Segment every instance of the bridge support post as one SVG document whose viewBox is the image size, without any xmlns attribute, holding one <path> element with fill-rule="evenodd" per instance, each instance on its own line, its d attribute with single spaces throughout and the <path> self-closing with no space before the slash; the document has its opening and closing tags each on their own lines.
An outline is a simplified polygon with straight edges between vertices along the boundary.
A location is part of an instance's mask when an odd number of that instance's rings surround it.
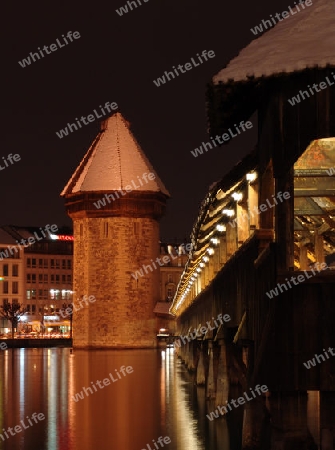
<svg viewBox="0 0 335 450">
<path fill-rule="evenodd" d="M 244 409 L 243 423 L 242 440 L 242 450 L 257 450 L 261 448 L 262 432 L 263 425 L 265 417 L 264 412 L 264 406 L 262 400 L 256 399 L 246 403 Z"/>
<path fill-rule="evenodd" d="M 213 341 L 211 340 L 208 341 L 209 357 L 209 366 L 207 382 L 206 396 L 209 400 L 215 398 L 215 393 L 216 389 L 215 389 L 214 368 L 214 360 Z"/>
<path fill-rule="evenodd" d="M 179 355 L 183 363 L 184 362 L 185 364 L 185 350 L 186 344 L 184 344 L 181 340 L 181 346 L 179 350 Z"/>
<path fill-rule="evenodd" d="M 267 423 L 268 437 L 265 448 L 271 448 L 277 446 L 278 448 L 315 450 L 319 448 L 325 449 L 332 448 L 325 445 L 320 448 L 318 444 L 320 439 L 319 433 L 319 429 L 323 427 L 323 423 L 319 421 L 319 408 L 321 409 L 322 403 L 319 399 L 316 391 L 311 394 L 311 398 L 306 392 L 271 392 L 271 397 L 267 398 L 267 404 L 271 414 L 271 423 Z M 332 416 L 330 428 L 332 428 L 334 420 Z M 312 428 L 309 427 L 312 423 Z"/>
<path fill-rule="evenodd" d="M 204 354 L 204 346 L 202 342 L 199 353 L 199 358 L 197 367 L 196 378 L 196 384 L 199 385 L 205 385 L 206 378 L 205 377 L 205 373 Z"/>
<path fill-rule="evenodd" d="M 226 344 L 224 339 L 219 339 L 219 347 L 220 351 L 218 367 L 217 387 L 216 394 L 216 399 L 215 406 L 224 406 L 228 402 L 229 390 L 229 383 L 227 363 L 227 353 Z"/>
<path fill-rule="evenodd" d="M 187 369 L 189 368 L 190 360 L 190 342 L 187 342 L 184 346 L 184 354 L 185 358 L 184 362 L 185 364 Z"/>
<path fill-rule="evenodd" d="M 196 347 L 196 342 L 197 341 L 193 340 L 187 344 L 188 346 L 188 364 L 187 366 L 188 370 L 193 371 L 195 371 L 196 367 L 195 362 L 196 355 L 195 357 Z"/>
<path fill-rule="evenodd" d="M 321 434 L 320 438 L 321 442 L 321 448 L 326 450 L 334 448 L 335 442 L 334 433 L 333 429 L 334 429 L 335 403 L 335 393 L 327 391 L 328 392 L 320 392 L 320 405 L 319 409 Z"/>
</svg>

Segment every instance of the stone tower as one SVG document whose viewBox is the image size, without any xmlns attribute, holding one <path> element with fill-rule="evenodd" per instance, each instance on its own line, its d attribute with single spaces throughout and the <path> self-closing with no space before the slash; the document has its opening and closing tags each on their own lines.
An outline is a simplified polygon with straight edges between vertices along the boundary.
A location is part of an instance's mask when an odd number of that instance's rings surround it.
<svg viewBox="0 0 335 450">
<path fill-rule="evenodd" d="M 79 348 L 116 347 L 120 348 L 155 347 L 157 329 L 155 316 L 153 312 L 155 304 L 159 299 L 159 266 L 155 260 L 159 255 L 159 220 L 163 215 L 169 194 L 150 164 L 130 130 L 128 122 L 118 112 L 101 123 L 101 130 L 95 139 L 61 194 L 65 199 L 67 212 L 73 221 L 74 235 L 74 304 L 77 310 L 73 314 L 73 345 Z M 79 302 L 84 296 L 93 296 L 90 301 L 81 301 L 81 308 Z M 141 269 L 143 275 L 135 273 Z"/>
</svg>

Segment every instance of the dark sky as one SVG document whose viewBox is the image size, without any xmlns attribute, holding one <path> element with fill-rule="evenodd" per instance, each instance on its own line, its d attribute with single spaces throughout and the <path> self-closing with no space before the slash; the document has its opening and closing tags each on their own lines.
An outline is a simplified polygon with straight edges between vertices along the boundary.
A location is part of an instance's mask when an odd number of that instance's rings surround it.
<svg viewBox="0 0 335 450">
<path fill-rule="evenodd" d="M 205 98 L 206 85 L 217 72 L 226 66 L 233 57 L 255 37 L 249 29 L 276 12 L 281 12 L 294 3 L 286 0 L 267 1 L 173 0 L 150 0 L 121 17 L 114 10 L 125 4 L 126 0 L 111 0 L 104 2 L 19 2 L 2 8 L 2 21 L 1 58 L 2 62 L 1 129 L 1 144 L 0 161 L 10 153 L 19 153 L 22 160 L 0 172 L 0 183 L 2 195 L 1 224 L 44 226 L 45 224 L 70 225 L 60 193 L 97 133 L 100 124 L 96 121 L 62 139 L 55 134 L 77 117 L 86 116 L 106 101 L 118 103 L 120 111 L 131 124 L 131 128 L 153 166 L 171 194 L 165 218 L 161 222 L 162 237 L 168 238 L 188 236 L 198 212 L 199 205 L 213 182 L 219 179 L 255 145 L 258 133 L 254 129 L 224 145 L 196 158 L 189 152 L 208 140 Z M 214 50 L 216 57 L 158 88 L 152 81 L 175 65 L 184 64 L 203 50 Z M 39 48 L 54 43 L 69 31 L 79 31 L 81 38 L 22 69 L 18 62 Z"/>
</svg>

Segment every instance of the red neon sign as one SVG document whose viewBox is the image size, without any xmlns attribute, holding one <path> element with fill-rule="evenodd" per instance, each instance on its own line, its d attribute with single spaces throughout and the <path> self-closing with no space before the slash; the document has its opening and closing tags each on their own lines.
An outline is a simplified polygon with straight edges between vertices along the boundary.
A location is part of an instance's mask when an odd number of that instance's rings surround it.
<svg viewBox="0 0 335 450">
<path fill-rule="evenodd" d="M 69 235 L 57 235 L 57 240 L 68 241 L 74 241 L 74 237 Z"/>
</svg>

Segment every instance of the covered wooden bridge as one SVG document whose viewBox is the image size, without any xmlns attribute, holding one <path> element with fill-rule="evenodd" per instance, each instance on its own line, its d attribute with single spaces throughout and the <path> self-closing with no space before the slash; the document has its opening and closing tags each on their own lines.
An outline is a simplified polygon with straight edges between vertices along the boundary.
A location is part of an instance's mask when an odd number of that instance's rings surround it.
<svg viewBox="0 0 335 450">
<path fill-rule="evenodd" d="M 248 156 L 214 186 L 204 199 L 191 235 L 193 248 L 181 279 L 170 311 L 176 316 L 178 333 L 182 336 L 189 336 L 188 332 L 198 331 L 197 339 L 185 339 L 178 351 L 188 368 L 197 371 L 197 384 L 205 384 L 207 397 L 215 399 L 215 405 L 225 404 L 232 385 L 238 383 L 244 391 L 259 384 L 268 386 L 271 397 L 291 394 L 290 413 L 294 418 L 302 395 L 308 391 L 318 391 L 317 407 L 320 421 L 333 445 L 335 441 L 335 430 L 332 425 L 335 412 L 335 359 L 327 349 L 335 346 L 335 89 L 330 86 L 294 105 L 289 100 L 298 93 L 332 78 L 335 67 L 334 31 L 330 32 L 331 21 L 335 20 L 335 7 L 329 0 L 318 0 L 311 8 L 290 19 L 290 24 L 279 24 L 247 47 L 223 70 L 216 75 L 208 91 L 208 115 L 211 136 L 221 135 L 237 123 L 258 117 L 258 143 Z M 260 448 L 265 399 L 261 409 L 258 401 L 245 406 L 243 433 L 243 449 Z M 203 335 L 199 329 L 220 314 L 230 314 L 231 319 Z M 306 417 L 300 420 L 294 433 L 295 442 L 308 442 Z M 310 370 L 303 364 L 317 356 L 320 361 Z M 294 438 L 281 422 L 282 431 L 287 441 Z M 323 32 L 325 39 L 314 44 Z"/>
</svg>

